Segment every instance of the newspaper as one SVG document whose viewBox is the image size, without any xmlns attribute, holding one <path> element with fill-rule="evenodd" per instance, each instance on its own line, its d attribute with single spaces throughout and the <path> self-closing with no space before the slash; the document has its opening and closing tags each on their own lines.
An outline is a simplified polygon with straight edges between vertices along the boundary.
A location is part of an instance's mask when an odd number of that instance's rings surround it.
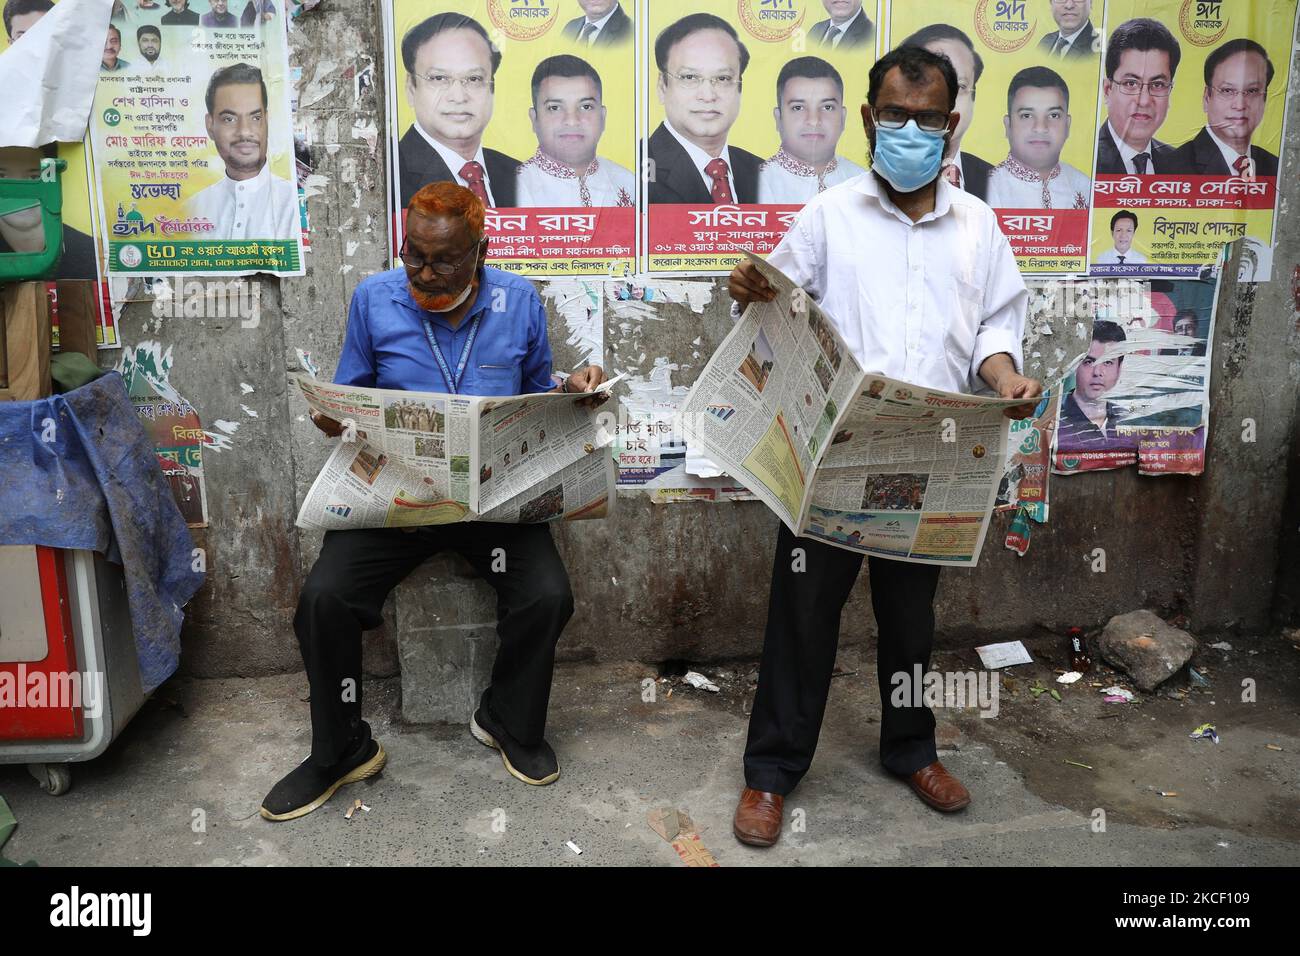
<svg viewBox="0 0 1300 956">
<path fill-rule="evenodd" d="M 752 302 L 709 362 L 682 407 L 689 440 L 768 505 L 792 531 L 854 552 L 920 563 L 976 565 L 1006 466 L 1010 420 L 1004 410 L 1025 403 L 925 388 L 863 370 L 826 314 L 780 271 L 753 256 L 748 257 L 779 293 L 771 303 Z"/>
<path fill-rule="evenodd" d="M 296 522 L 299 527 L 325 530 L 412 526 L 479 520 L 521 523 L 605 517 L 614 503 L 614 462 L 608 448 L 613 436 L 600 426 L 596 410 L 579 403 L 591 394 L 546 393 L 509 397 L 486 397 L 365 388 L 322 383 L 302 374 L 293 377 L 312 409 L 345 424 L 344 440 L 335 448 L 305 498 Z M 607 391 L 617 378 L 603 383 L 598 392 Z"/>
</svg>

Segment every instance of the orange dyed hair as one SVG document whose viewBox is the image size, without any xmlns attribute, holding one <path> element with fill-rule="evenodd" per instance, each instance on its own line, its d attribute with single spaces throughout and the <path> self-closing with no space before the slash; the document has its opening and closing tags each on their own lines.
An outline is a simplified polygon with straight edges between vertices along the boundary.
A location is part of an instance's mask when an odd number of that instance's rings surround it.
<svg viewBox="0 0 1300 956">
<path fill-rule="evenodd" d="M 418 190 L 412 197 L 408 206 L 408 212 L 413 211 L 429 217 L 446 216 L 462 219 L 475 236 L 483 236 L 485 212 L 483 204 L 472 191 L 451 181 L 440 181 L 427 184 Z"/>
</svg>

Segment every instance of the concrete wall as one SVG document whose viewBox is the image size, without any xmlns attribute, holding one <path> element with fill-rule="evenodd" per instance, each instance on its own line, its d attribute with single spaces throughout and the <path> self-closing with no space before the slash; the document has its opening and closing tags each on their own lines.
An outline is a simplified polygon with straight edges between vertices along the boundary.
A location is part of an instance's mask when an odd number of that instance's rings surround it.
<svg viewBox="0 0 1300 956">
<path fill-rule="evenodd" d="M 291 623 L 297 591 L 319 548 L 318 536 L 294 529 L 295 509 L 329 450 L 285 378 L 299 347 L 313 353 L 329 376 L 340 347 L 349 297 L 360 278 L 384 267 L 386 206 L 382 85 L 356 99 L 350 73 L 371 63 L 382 78 L 382 45 L 375 3 L 326 3 L 297 22 L 291 43 L 303 76 L 298 124 L 311 133 L 313 162 L 325 185 L 309 204 L 314 238 L 307 276 L 288 280 L 262 279 L 262 320 L 255 329 L 233 322 L 153 318 L 146 303 L 128 305 L 121 324 L 126 344 L 152 339 L 175 348 L 172 384 L 197 407 L 207 428 L 218 417 L 242 422 L 229 450 L 204 453 L 212 525 L 195 536 L 208 553 L 209 582 L 188 609 L 183 670 L 201 676 L 262 674 L 301 667 Z M 1282 168 L 1283 199 L 1274 282 L 1256 287 L 1224 283 L 1214 346 L 1209 467 L 1202 478 L 1142 478 L 1132 470 L 1053 480 L 1051 523 L 1036 530 L 1028 556 L 1020 559 L 1000 546 L 1007 519 L 998 519 L 978 569 L 945 571 L 939 594 L 940 641 L 955 646 L 1104 622 L 1110 615 L 1140 607 L 1189 613 L 1195 628 L 1257 630 L 1268 625 L 1275 600 L 1280 614 L 1300 606 L 1298 523 L 1297 314 L 1290 278 L 1300 255 L 1297 176 L 1300 164 L 1300 110 L 1292 96 Z M 577 612 L 560 646 L 563 658 L 708 660 L 758 655 L 777 520 L 760 503 L 654 505 L 640 497 L 622 499 L 613 518 L 555 530 L 577 592 Z M 397 626 L 442 640 L 453 625 L 477 641 L 492 612 L 479 581 L 445 586 L 455 562 L 439 560 L 420 570 L 390 598 L 389 627 L 367 635 L 368 668 L 389 675 L 399 670 Z M 726 293 L 720 285 L 702 316 L 683 306 L 668 306 L 631 341 L 607 322 L 605 363 L 615 371 L 641 351 L 682 364 L 674 383 L 689 384 L 728 327 Z M 484 656 L 461 644 L 433 662 L 418 649 L 403 649 L 408 666 L 476 673 Z M 843 640 L 862 641 L 874 633 L 865 574 L 844 614 Z M 1041 374 L 1057 349 L 1076 355 L 1083 345 L 1058 326 L 1050 341 L 1034 333 L 1027 349 L 1045 354 L 1031 366 Z M 1091 573 L 1088 555 L 1099 546 L 1107 551 L 1107 572 Z M 1255 419 L 1258 441 L 1241 442 L 1241 420 Z M 557 318 L 553 341 L 565 338 Z"/>
</svg>

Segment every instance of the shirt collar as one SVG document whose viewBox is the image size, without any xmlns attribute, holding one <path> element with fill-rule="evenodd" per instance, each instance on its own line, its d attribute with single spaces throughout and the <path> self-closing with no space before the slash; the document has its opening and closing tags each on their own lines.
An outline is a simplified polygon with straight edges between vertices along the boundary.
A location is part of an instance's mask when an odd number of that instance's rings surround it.
<svg viewBox="0 0 1300 956">
<path fill-rule="evenodd" d="M 856 14 L 843 24 L 837 26 L 832 20 L 829 24 L 827 30 L 839 30 L 841 35 L 846 34 L 852 25 L 861 17 L 865 16 L 865 7 L 859 7 Z"/>
<path fill-rule="evenodd" d="M 598 34 L 612 17 L 619 9 L 619 5 L 617 2 L 606 15 L 599 20 L 593 22 L 597 29 L 596 32 Z M 584 17 L 584 24 L 593 23 L 590 19 Z"/>
<path fill-rule="evenodd" d="M 575 172 L 570 166 L 558 162 L 545 154 L 539 147 L 532 157 L 522 165 L 536 167 L 542 172 L 559 179 L 571 180 L 581 177 L 585 178 L 595 175 L 600 165 L 598 156 L 593 159 L 590 165 L 580 174 Z"/>
<path fill-rule="evenodd" d="M 223 176 L 222 183 L 227 190 L 233 190 L 238 186 L 242 185 L 253 191 L 260 190 L 269 184 L 271 176 L 269 160 L 264 163 L 256 176 L 250 179 L 242 180 L 234 180 L 228 174 Z"/>
<path fill-rule="evenodd" d="M 1234 163 L 1244 154 L 1238 153 L 1236 149 L 1229 145 L 1220 138 L 1215 133 L 1212 128 L 1207 125 L 1205 129 L 1223 156 L 1231 172 L 1235 173 Z"/>
<path fill-rule="evenodd" d="M 453 177 L 459 176 L 462 168 L 468 162 L 458 153 L 440 142 L 423 129 L 418 121 L 412 124 L 422 138 L 435 150 L 447 166 Z M 485 177 L 487 173 L 484 152 L 480 141 L 473 160 L 483 168 Z"/>
<path fill-rule="evenodd" d="M 1062 168 L 1059 161 L 1045 177 L 1035 170 L 1022 163 L 1010 154 L 995 168 L 1005 169 L 1014 178 L 1021 181 L 1036 184 L 1053 180 L 1059 176 Z"/>
<path fill-rule="evenodd" d="M 838 166 L 838 159 L 834 155 L 820 175 L 814 167 L 800 160 L 781 147 L 769 162 L 776 164 L 786 171 L 798 177 L 823 179 L 835 171 Z"/>
<path fill-rule="evenodd" d="M 883 210 L 911 227 L 931 220 L 940 218 L 950 212 L 953 187 L 941 175 L 936 183 L 935 209 L 915 222 L 895 205 L 890 199 L 877 174 L 869 170 L 867 172 L 849 181 L 849 185 L 856 191 L 875 199 Z"/>
<path fill-rule="evenodd" d="M 708 182 L 704 169 L 715 157 L 710 156 L 707 152 L 697 145 L 684 137 L 676 131 L 669 121 L 665 118 L 663 122 L 665 127 L 670 133 L 683 147 L 701 175 Z M 734 175 L 729 156 L 729 146 L 724 145 L 718 157 L 727 162 L 729 174 Z"/>
<path fill-rule="evenodd" d="M 1141 152 L 1145 152 L 1152 157 L 1150 140 L 1144 150 L 1137 150 L 1128 145 L 1118 133 L 1110 122 L 1108 117 L 1107 127 L 1121 157 L 1127 164 L 1131 163 L 1134 156 Z M 1148 161 L 1148 171 L 1152 168 L 1150 161 Z"/>
<path fill-rule="evenodd" d="M 478 271 L 479 286 L 470 309 L 454 329 L 442 313 L 431 312 L 420 307 L 411 294 L 409 282 L 403 267 L 399 266 L 399 283 L 391 297 L 392 301 L 404 306 L 423 318 L 441 325 L 451 331 L 459 331 L 465 328 L 468 321 L 477 314 L 489 309 L 492 292 L 488 289 L 492 283 L 488 275 L 486 267 L 480 267 Z"/>
<path fill-rule="evenodd" d="M 1087 27 L 1089 21 L 1086 21 L 1085 24 L 1073 33 L 1067 36 L 1061 36 L 1058 30 L 1058 36 L 1063 39 L 1072 47 L 1073 47 L 1074 42 Z"/>
</svg>

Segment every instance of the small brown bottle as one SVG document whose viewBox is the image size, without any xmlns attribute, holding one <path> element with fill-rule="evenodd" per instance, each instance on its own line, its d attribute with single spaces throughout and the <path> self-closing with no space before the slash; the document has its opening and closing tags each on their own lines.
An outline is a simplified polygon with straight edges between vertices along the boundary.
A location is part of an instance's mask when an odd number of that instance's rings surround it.
<svg viewBox="0 0 1300 956">
<path fill-rule="evenodd" d="M 1086 639 L 1082 629 L 1076 626 L 1069 628 L 1067 634 L 1070 640 L 1071 656 L 1071 670 L 1081 673 L 1086 673 L 1091 669 L 1092 660 L 1088 652 Z"/>
</svg>

